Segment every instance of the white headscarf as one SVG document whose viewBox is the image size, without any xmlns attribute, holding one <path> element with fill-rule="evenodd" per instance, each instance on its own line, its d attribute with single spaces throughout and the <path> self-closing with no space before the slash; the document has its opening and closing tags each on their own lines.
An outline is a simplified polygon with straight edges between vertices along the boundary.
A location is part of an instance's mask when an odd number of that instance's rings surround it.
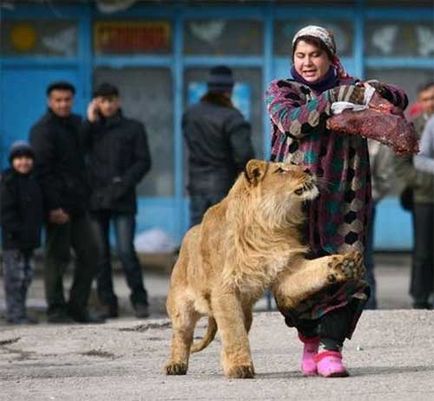
<svg viewBox="0 0 434 401">
<path fill-rule="evenodd" d="M 348 78 L 349 74 L 345 70 L 339 58 L 336 53 L 336 46 L 333 34 L 325 28 L 319 26 L 313 25 L 308 25 L 299 30 L 294 36 L 292 43 L 293 49 L 297 39 L 305 36 L 309 36 L 317 38 L 321 40 L 330 51 L 332 55 L 332 65 L 336 68 L 338 76 L 341 78 Z"/>
</svg>

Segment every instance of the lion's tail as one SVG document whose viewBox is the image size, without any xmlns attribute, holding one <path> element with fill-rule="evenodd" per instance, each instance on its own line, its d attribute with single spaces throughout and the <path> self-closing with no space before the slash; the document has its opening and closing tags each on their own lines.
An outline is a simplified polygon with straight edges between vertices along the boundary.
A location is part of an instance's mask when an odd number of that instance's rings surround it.
<svg viewBox="0 0 434 401">
<path fill-rule="evenodd" d="M 204 337 L 199 341 L 192 344 L 191 349 L 191 353 L 194 353 L 199 352 L 205 348 L 212 342 L 215 337 L 217 330 L 217 325 L 216 321 L 211 315 L 208 319 L 208 325 L 207 330 Z"/>
</svg>

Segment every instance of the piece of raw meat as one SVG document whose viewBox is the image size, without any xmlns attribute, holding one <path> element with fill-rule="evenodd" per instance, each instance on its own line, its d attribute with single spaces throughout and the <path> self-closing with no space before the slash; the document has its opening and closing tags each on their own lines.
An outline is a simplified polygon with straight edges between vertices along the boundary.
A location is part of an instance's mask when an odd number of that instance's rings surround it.
<svg viewBox="0 0 434 401">
<path fill-rule="evenodd" d="M 416 154 L 419 150 L 418 145 L 418 141 L 413 124 L 406 120 L 401 110 L 386 100 L 382 98 L 375 92 L 370 101 L 366 110 L 358 111 L 345 110 L 341 113 L 330 117 L 327 122 L 327 128 L 338 133 L 350 135 L 358 135 L 378 141 L 392 148 L 395 153 L 400 154 Z"/>
</svg>

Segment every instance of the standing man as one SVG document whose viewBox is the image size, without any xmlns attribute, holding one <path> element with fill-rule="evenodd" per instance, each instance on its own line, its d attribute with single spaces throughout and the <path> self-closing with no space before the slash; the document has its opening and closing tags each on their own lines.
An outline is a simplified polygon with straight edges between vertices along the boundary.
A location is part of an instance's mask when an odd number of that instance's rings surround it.
<svg viewBox="0 0 434 401">
<path fill-rule="evenodd" d="M 113 222 L 116 241 L 116 249 L 124 271 L 128 285 L 131 291 L 130 300 L 138 318 L 149 317 L 147 293 L 144 286 L 141 268 L 134 248 L 135 216 L 137 211 L 136 186 L 150 169 L 151 161 L 146 131 L 142 123 L 125 117 L 122 112 L 118 89 L 111 84 L 103 83 L 95 91 L 87 112 L 87 120 L 84 124 L 83 132 L 89 154 L 90 169 L 92 192 L 90 204 L 93 224 L 97 234 L 100 253 L 97 280 L 98 295 L 106 317 L 118 317 L 118 301 L 114 291 L 110 253 L 109 232 L 110 223 Z"/>
<path fill-rule="evenodd" d="M 31 128 L 30 139 L 35 155 L 35 174 L 41 185 L 47 214 L 45 266 L 44 274 L 47 305 L 47 317 L 49 323 L 64 323 L 72 320 L 82 323 L 102 323 L 102 319 L 88 313 L 87 304 L 90 293 L 92 281 L 96 273 L 96 256 L 97 249 L 87 208 L 89 191 L 80 136 L 81 118 L 71 112 L 75 93 L 75 87 L 68 82 L 61 81 L 50 84 L 47 89 L 48 112 Z M 71 247 L 75 254 L 75 267 L 69 301 L 65 302 L 63 283 L 63 276 L 70 259 Z"/>
<path fill-rule="evenodd" d="M 371 175 L 372 201 L 373 200 L 369 225 L 367 232 L 367 236 L 364 256 L 366 269 L 365 278 L 370 287 L 370 296 L 365 305 L 365 309 L 377 309 L 377 297 L 375 273 L 374 248 L 374 239 L 376 212 L 378 203 L 385 197 L 392 187 L 393 181 L 393 153 L 391 149 L 385 145 L 377 141 L 369 139 L 368 146 Z"/>
<path fill-rule="evenodd" d="M 254 158 L 254 152 L 251 139 L 251 126 L 244 118 L 239 110 L 235 108 L 231 100 L 234 83 L 231 69 L 225 66 L 216 66 L 210 70 L 207 84 L 208 88 L 207 92 L 198 103 L 189 108 L 184 114 L 182 124 L 189 155 L 188 159 L 190 204 L 190 220 L 192 226 L 200 223 L 206 210 L 223 199 L 233 184 L 237 176 L 243 169 L 248 160 Z"/>
<path fill-rule="evenodd" d="M 415 169 L 412 156 L 396 158 L 396 174 L 404 183 L 406 188 L 411 188 L 413 192 L 413 208 L 412 212 L 413 222 L 413 237 L 414 243 L 410 289 L 410 294 L 413 300 L 413 309 L 431 309 L 432 307 L 429 302 L 430 293 L 433 285 L 432 280 L 432 274 L 434 262 L 434 248 L 433 244 L 434 232 L 434 177 L 432 174 Z M 418 92 L 418 101 L 422 108 L 422 113 L 413 121 L 419 140 L 429 118 L 434 115 L 434 82 L 429 82 L 421 87 Z"/>
</svg>

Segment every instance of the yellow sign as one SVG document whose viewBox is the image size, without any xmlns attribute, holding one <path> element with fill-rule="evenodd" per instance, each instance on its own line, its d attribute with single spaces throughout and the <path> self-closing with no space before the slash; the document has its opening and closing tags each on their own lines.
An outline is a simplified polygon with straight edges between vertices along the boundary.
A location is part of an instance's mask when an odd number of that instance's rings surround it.
<svg viewBox="0 0 434 401">
<path fill-rule="evenodd" d="M 34 48 L 37 40 L 37 34 L 33 26 L 29 23 L 17 23 L 11 28 L 10 33 L 10 40 L 12 45 L 14 49 L 18 51 L 23 52 L 29 51 Z"/>
<path fill-rule="evenodd" d="M 97 53 L 110 54 L 147 53 L 170 52 L 170 23 L 165 21 L 140 22 L 134 21 L 99 21 L 94 24 L 94 48 Z"/>
</svg>

